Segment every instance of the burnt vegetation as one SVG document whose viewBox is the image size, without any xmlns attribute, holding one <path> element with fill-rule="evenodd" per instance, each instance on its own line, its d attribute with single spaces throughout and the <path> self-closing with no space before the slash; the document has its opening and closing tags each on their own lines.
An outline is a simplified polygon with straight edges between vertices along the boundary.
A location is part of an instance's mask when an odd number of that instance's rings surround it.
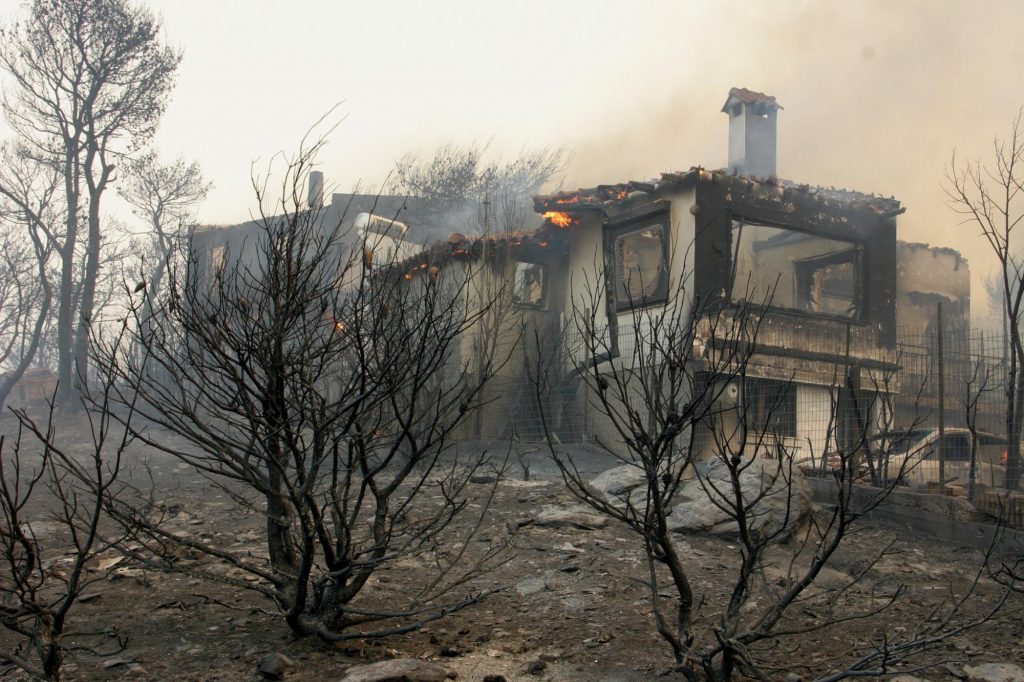
<svg viewBox="0 0 1024 682">
<path fill-rule="evenodd" d="M 777 658 L 786 641 L 864 621 L 875 624 L 876 634 L 868 644 L 834 656 L 815 678 L 833 680 L 930 668 L 949 659 L 941 651 L 944 642 L 992 621 L 1018 586 L 1020 568 L 987 559 L 973 567 L 969 581 L 934 608 L 930 618 L 911 629 L 892 629 L 885 616 L 905 595 L 902 588 L 887 588 L 884 600 L 862 600 L 853 595 L 877 589 L 871 569 L 895 553 L 892 545 L 880 546 L 837 584 L 830 563 L 871 512 L 882 508 L 915 463 L 906 458 L 881 471 L 898 447 L 873 435 L 892 430 L 892 372 L 876 375 L 871 386 L 854 390 L 849 357 L 836 356 L 824 443 L 838 446 L 835 451 L 803 453 L 781 428 L 791 382 L 781 381 L 755 392 L 762 361 L 756 354 L 775 289 L 745 290 L 735 303 L 703 302 L 693 294 L 692 273 L 685 271 L 668 285 L 664 306 L 648 307 L 638 295 L 628 313 L 609 325 L 599 267 L 595 267 L 574 301 L 569 329 L 557 345 L 559 352 L 541 357 L 532 372 L 539 404 L 567 373 L 580 376 L 593 406 L 610 424 L 608 443 L 600 443 L 622 466 L 595 480 L 581 472 L 581 461 L 549 434 L 550 454 L 567 489 L 581 502 L 629 529 L 646 561 L 646 583 L 654 627 L 673 654 L 677 671 L 690 680 L 766 679 L 792 667 Z M 727 535 L 731 559 L 716 585 L 696 583 L 685 534 L 703 530 Z M 978 583 L 995 574 L 1006 588 L 994 598 L 976 596 Z M 808 477 L 826 491 L 829 502 L 814 510 Z"/>
<path fill-rule="evenodd" d="M 456 516 L 467 512 L 463 493 L 467 482 L 486 459 L 483 454 L 462 462 L 443 458 L 459 425 L 468 417 L 479 391 L 501 361 L 490 346 L 479 348 L 471 368 L 455 354 L 464 331 L 501 324 L 503 290 L 475 290 L 472 264 L 452 263 L 410 268 L 375 257 L 371 245 L 351 251 L 343 228 L 324 222 L 324 209 L 304 206 L 307 175 L 324 140 L 314 138 L 285 166 L 276 195 L 263 180 L 254 182 L 261 210 L 251 239 L 237 246 L 248 257 L 229 251 L 205 263 L 192 259 L 168 270 L 167 297 L 155 303 L 142 296 L 133 307 L 131 344 L 98 344 L 95 362 L 118 376 L 122 401 L 138 400 L 140 415 L 161 431 L 133 430 L 135 437 L 197 469 L 244 509 L 266 516 L 266 560 L 239 558 L 219 548 L 161 530 L 159 507 L 119 505 L 121 520 L 146 529 L 149 539 L 141 552 L 171 571 L 176 568 L 174 548 L 181 545 L 228 563 L 259 580 L 234 582 L 271 598 L 294 633 L 331 640 L 364 639 L 405 632 L 479 601 L 486 594 L 470 589 L 469 582 L 504 556 L 501 541 L 480 554 L 469 551 L 469 538 L 452 538 L 449 527 Z M 413 584 L 400 604 L 377 601 L 367 583 L 376 571 L 401 566 Z M 167 444 L 160 432 L 176 433 L 189 447 Z"/>
<path fill-rule="evenodd" d="M 750 125 L 750 154 L 725 170 L 666 173 L 659 178 L 534 197 L 559 180 L 568 156 L 562 148 L 529 149 L 510 161 L 490 160 L 487 145 L 444 145 L 431 156 L 406 155 L 378 195 L 334 195 L 327 204 L 317 161 L 333 131 L 330 113 L 305 135 L 296 152 L 253 170 L 253 219 L 231 228 L 197 228 L 193 211 L 212 188 L 195 162 L 163 162 L 148 146 L 169 99 L 181 55 L 162 41 L 160 20 L 127 0 L 28 0 L 24 20 L 1 31 L 0 64 L 12 81 L 1 102 L 15 137 L 0 149 L 0 368 L 0 405 L 34 371 L 51 377 L 44 398 L 8 410 L 0 449 L 0 674 L 55 681 L 122 665 L 140 627 L 111 623 L 158 575 L 173 597 L 153 610 L 187 610 L 183 584 L 221 591 L 201 604 L 271 618 L 275 637 L 327 657 L 380 656 L 379 639 L 452 660 L 500 636 L 513 611 L 538 632 L 551 584 L 605 571 L 617 584 L 572 595 L 608 595 L 600 608 L 569 600 L 546 632 L 616 625 L 645 618 L 663 653 L 625 664 L 685 680 L 770 679 L 791 671 L 825 681 L 923 671 L 956 660 L 959 638 L 1018 616 L 1024 570 L 1019 533 L 994 523 L 970 526 L 992 542 L 907 613 L 910 588 L 879 567 L 898 561 L 899 541 L 856 544 L 857 536 L 912 487 L 995 501 L 998 518 L 1019 523 L 1024 377 L 1024 261 L 1017 247 L 1024 158 L 1022 117 L 994 147 L 994 167 L 951 159 L 945 185 L 954 210 L 986 240 L 999 262 L 997 287 L 1008 346 L 1003 369 L 968 350 L 954 411 L 964 418 L 965 481 L 945 476 L 945 385 L 933 401 L 926 374 L 911 373 L 898 341 L 896 200 L 781 181 L 775 174 L 775 98 L 742 88 L 730 91 L 729 126 Z M 247 532 L 254 545 L 182 528 L 180 479 L 192 476 L 222 507 L 195 505 L 193 522 Z M 99 206 L 118 180 L 121 194 L 146 228 L 128 247 Z M 931 454 L 905 443 L 938 412 L 937 481 L 911 478 Z M 572 653 L 548 653 L 525 668 L 533 676 L 574 655 L 578 664 L 616 636 L 602 631 Z M 485 661 L 541 648 L 525 626 L 515 647 L 487 651 Z M 552 528 L 583 534 L 608 527 L 608 539 L 554 543 Z M 996 392 L 1007 438 L 985 432 Z M 533 537 L 537 560 L 517 555 L 520 532 Z M 191 636 L 214 639 L 221 625 L 201 629 L 187 613 Z M 938 293 L 917 292 L 923 320 Z M 923 355 L 944 362 L 940 306 L 938 346 Z M 622 601 L 635 584 L 644 590 L 640 604 Z M 476 639 L 462 624 L 487 616 Z M 461 617 L 454 636 L 434 623 Z M 843 644 L 811 654 L 825 636 Z M 358 219 L 336 198 L 361 203 Z M 266 639 L 233 660 L 264 652 Z M 812 408 L 819 423 L 796 426 Z M 595 475 L 594 462 L 619 465 Z"/>
</svg>

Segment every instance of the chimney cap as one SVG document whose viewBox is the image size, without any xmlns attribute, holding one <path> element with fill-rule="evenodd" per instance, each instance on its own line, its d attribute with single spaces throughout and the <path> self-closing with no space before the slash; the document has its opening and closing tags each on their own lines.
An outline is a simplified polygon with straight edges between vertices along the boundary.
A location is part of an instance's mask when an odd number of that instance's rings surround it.
<svg viewBox="0 0 1024 682">
<path fill-rule="evenodd" d="M 731 107 L 741 103 L 751 105 L 758 105 L 775 110 L 783 109 L 774 96 L 763 94 L 765 93 L 750 90 L 745 88 L 732 87 L 729 92 L 728 97 L 722 109 L 722 113 L 728 113 Z"/>
</svg>

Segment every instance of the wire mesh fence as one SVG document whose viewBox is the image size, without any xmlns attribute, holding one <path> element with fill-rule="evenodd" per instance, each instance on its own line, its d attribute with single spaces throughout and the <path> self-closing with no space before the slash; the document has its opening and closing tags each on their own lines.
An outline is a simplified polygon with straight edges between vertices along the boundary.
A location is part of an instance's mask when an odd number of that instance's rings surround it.
<svg viewBox="0 0 1024 682">
<path fill-rule="evenodd" d="M 867 352 L 863 344 L 853 349 L 844 336 L 777 331 L 754 339 L 754 348 L 732 380 L 737 385 L 735 404 L 764 446 L 762 434 L 770 429 L 775 447 L 763 447 L 765 457 L 783 451 L 798 461 L 821 462 L 850 441 L 851 419 L 880 438 L 885 434 L 911 432 L 939 443 L 935 433 L 943 429 L 942 445 L 915 467 L 914 483 L 923 486 L 942 484 L 965 485 L 969 476 L 966 466 L 972 451 L 984 453 L 984 466 L 977 465 L 975 482 L 998 487 L 1005 481 L 1007 349 L 1004 338 L 980 329 L 957 328 L 945 330 L 941 339 L 933 326 L 926 329 L 899 328 L 894 344 L 881 344 Z M 498 340 L 498 356 L 508 358 L 481 398 L 482 407 L 468 426 L 467 436 L 482 440 L 513 438 L 525 442 L 539 442 L 549 437 L 561 443 L 597 441 L 614 449 L 622 441 L 578 367 L 595 348 L 576 332 L 563 333 L 559 343 L 540 344 L 528 334 Z M 645 347 L 645 332 L 623 324 L 616 332 L 617 356 L 609 362 L 628 363 L 654 349 Z M 696 355 L 689 371 L 705 371 Z M 606 337 L 599 348 L 610 346 Z"/>
</svg>

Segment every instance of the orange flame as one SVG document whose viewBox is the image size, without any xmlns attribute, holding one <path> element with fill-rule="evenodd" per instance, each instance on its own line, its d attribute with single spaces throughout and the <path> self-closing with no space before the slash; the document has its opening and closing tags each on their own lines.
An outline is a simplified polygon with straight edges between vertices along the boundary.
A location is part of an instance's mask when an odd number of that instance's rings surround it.
<svg viewBox="0 0 1024 682">
<path fill-rule="evenodd" d="M 543 213 L 543 218 L 557 226 L 563 228 L 569 227 L 573 222 L 573 218 L 568 213 L 562 212 L 550 211 Z"/>
</svg>

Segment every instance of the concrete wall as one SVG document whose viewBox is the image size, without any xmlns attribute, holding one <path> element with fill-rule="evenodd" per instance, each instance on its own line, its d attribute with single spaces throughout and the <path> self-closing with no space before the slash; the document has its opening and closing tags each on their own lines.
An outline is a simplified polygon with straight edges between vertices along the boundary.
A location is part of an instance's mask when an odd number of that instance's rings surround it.
<svg viewBox="0 0 1024 682">
<path fill-rule="evenodd" d="M 956 251 L 948 248 L 932 247 L 925 244 L 897 242 L 897 326 L 921 332 L 936 325 L 936 302 L 942 301 L 948 330 L 967 329 L 970 319 L 970 272 L 967 261 Z"/>
</svg>

